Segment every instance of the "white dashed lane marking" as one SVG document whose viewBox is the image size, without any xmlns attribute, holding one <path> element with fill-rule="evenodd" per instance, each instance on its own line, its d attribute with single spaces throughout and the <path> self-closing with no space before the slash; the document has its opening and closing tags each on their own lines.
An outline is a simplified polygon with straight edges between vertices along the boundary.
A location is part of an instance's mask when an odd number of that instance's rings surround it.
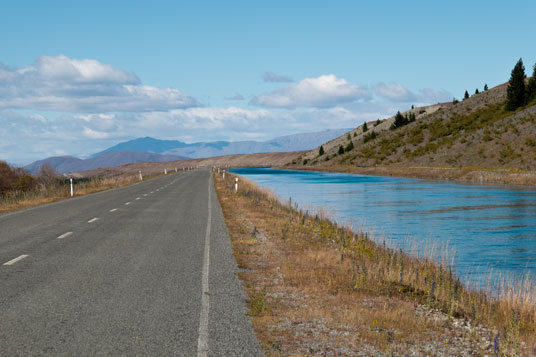
<svg viewBox="0 0 536 357">
<path fill-rule="evenodd" d="M 137 197 L 136 200 L 140 200 L 140 197 Z"/>
<path fill-rule="evenodd" d="M 27 255 L 20 255 L 20 256 L 9 261 L 3 264 L 4 265 L 12 265 L 25 258 L 29 256 Z"/>
<path fill-rule="evenodd" d="M 62 239 L 67 237 L 73 233 L 74 232 L 67 232 L 57 237 L 57 239 Z"/>
<path fill-rule="evenodd" d="M 114 208 L 109 211 L 111 212 L 117 211 L 117 208 Z"/>
<path fill-rule="evenodd" d="M 98 218 L 94 218 L 90 220 L 89 219 L 88 223 L 92 223 L 98 220 Z"/>
<path fill-rule="evenodd" d="M 125 205 L 128 205 L 132 202 L 126 202 Z"/>
</svg>

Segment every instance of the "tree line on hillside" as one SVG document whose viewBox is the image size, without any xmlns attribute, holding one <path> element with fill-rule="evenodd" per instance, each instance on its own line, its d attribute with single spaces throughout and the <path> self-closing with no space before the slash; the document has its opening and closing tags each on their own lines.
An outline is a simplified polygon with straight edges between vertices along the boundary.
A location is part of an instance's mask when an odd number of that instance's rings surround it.
<svg viewBox="0 0 536 357">
<path fill-rule="evenodd" d="M 533 67 L 533 73 L 531 78 L 526 82 L 526 78 L 525 69 L 521 57 L 512 70 L 507 90 L 507 100 L 506 109 L 512 111 L 529 104 L 536 96 L 536 63 Z"/>
</svg>

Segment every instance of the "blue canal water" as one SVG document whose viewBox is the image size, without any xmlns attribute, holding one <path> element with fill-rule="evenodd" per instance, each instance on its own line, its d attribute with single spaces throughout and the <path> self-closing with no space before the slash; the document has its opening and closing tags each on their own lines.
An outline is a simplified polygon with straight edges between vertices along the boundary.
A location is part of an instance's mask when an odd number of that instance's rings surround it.
<svg viewBox="0 0 536 357">
<path fill-rule="evenodd" d="M 493 280 L 506 276 L 518 278 L 528 273 L 532 276 L 536 276 L 536 190 L 502 186 L 468 184 L 395 177 L 368 176 L 351 174 L 280 170 L 268 168 L 236 169 L 232 171 L 274 191 L 281 200 L 297 203 L 300 208 L 312 211 L 321 207 L 340 223 L 350 223 L 354 228 L 372 232 L 378 241 L 385 241 L 390 246 L 410 250 L 410 245 L 420 247 L 436 245 L 443 248 L 448 244 L 457 274 L 466 281 L 479 284 L 487 279 L 491 272 Z"/>
</svg>

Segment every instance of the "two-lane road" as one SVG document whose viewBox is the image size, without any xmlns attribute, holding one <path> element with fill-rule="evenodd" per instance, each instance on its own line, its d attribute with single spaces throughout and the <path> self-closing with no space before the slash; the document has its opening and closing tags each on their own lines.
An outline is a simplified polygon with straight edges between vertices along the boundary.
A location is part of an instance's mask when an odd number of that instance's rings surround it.
<svg viewBox="0 0 536 357">
<path fill-rule="evenodd" d="M 243 290 L 235 275 L 237 271 L 228 235 L 209 170 L 198 170 L 147 181 L 131 186 L 68 200 L 6 215 L 0 215 L 0 355 L 34 355 L 39 354 L 70 355 L 257 355 L 261 353 L 247 316 Z"/>
</svg>

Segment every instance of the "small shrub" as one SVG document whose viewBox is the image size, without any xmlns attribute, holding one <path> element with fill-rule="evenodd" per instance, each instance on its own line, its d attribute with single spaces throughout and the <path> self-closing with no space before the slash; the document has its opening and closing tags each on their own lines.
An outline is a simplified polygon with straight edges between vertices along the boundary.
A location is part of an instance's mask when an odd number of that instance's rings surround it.
<svg viewBox="0 0 536 357">
<path fill-rule="evenodd" d="M 375 131 L 372 131 L 367 134 L 364 135 L 364 143 L 368 143 L 367 142 L 375 139 L 378 135 Z"/>
<path fill-rule="evenodd" d="M 354 149 L 354 145 L 352 141 L 351 140 L 345 148 L 344 151 L 347 152 L 348 152 Z"/>
<path fill-rule="evenodd" d="M 536 145 L 536 140 L 532 138 L 526 138 L 525 143 L 525 145 L 532 147 L 535 147 Z"/>
</svg>

